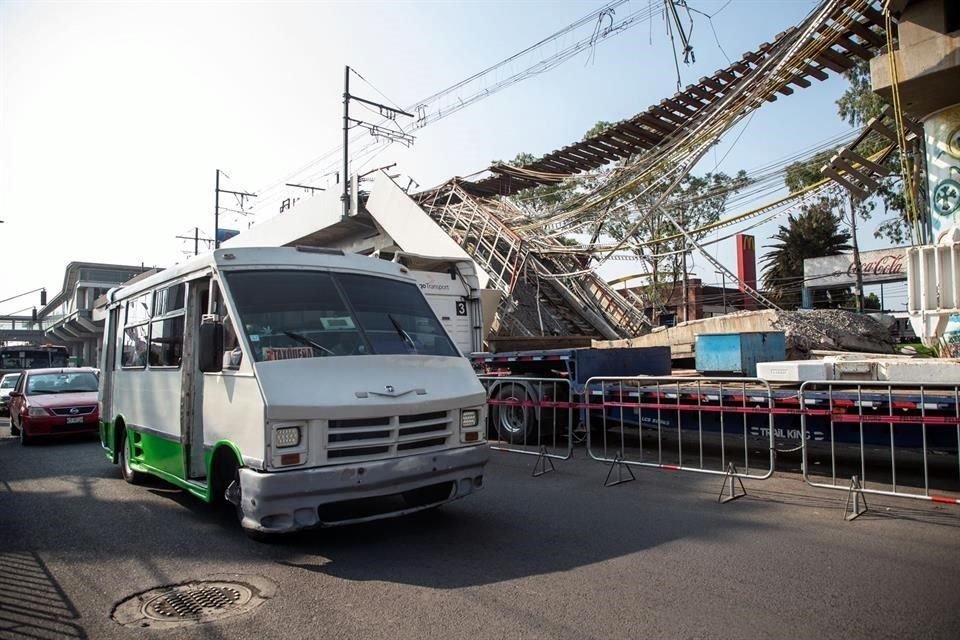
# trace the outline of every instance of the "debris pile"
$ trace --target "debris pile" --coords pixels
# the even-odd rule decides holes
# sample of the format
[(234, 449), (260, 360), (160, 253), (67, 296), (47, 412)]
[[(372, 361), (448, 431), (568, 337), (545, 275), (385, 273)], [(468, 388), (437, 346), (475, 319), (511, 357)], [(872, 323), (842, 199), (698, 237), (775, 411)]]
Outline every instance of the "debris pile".
[(558, 309), (544, 300), (536, 284), (530, 282), (525, 278), (521, 278), (515, 285), (509, 303), (500, 307), (499, 328), (495, 333), (499, 336), (535, 336), (570, 335), (577, 333), (575, 328), (565, 323)]
[(788, 359), (809, 359), (811, 351), (839, 351), (890, 354), (894, 353), (895, 341), (889, 328), (869, 315), (837, 310), (787, 311), (767, 310), (744, 311), (682, 323), (670, 328), (657, 328), (648, 334), (628, 339), (612, 341), (594, 341), (593, 345), (597, 348), (670, 346), (673, 359), (689, 359), (695, 356), (696, 335), (705, 334), (775, 331), (784, 331)]
[(888, 328), (869, 315), (839, 310), (814, 310), (812, 311), (778, 311), (772, 323), (773, 328), (784, 331), (789, 359), (804, 359), (811, 350), (834, 350), (873, 353), (894, 353), (895, 341)]

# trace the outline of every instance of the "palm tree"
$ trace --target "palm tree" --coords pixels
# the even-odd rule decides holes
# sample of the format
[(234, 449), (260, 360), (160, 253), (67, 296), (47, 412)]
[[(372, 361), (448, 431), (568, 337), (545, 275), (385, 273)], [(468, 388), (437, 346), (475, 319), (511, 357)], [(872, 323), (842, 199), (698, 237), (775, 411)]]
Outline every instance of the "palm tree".
[[(803, 259), (835, 255), (849, 249), (850, 233), (840, 227), (840, 219), (833, 212), (827, 201), (808, 208), (797, 216), (790, 214), (787, 226), (781, 225), (778, 231), (771, 239), (778, 242), (768, 246), (772, 250), (760, 260), (766, 264), (762, 280), (766, 295), (773, 301), (785, 308), (796, 308), (800, 306), (803, 281)], [(814, 306), (828, 306), (832, 300), (840, 303), (846, 298), (847, 288), (823, 291), (814, 301)]]

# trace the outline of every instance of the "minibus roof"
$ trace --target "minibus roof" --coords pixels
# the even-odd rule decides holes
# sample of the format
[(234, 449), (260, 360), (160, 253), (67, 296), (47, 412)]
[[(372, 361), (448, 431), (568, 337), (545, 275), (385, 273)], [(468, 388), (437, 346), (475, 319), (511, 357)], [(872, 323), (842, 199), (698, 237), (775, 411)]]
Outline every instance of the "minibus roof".
[(173, 282), (193, 273), (208, 269), (229, 270), (256, 267), (280, 268), (285, 267), (296, 269), (310, 268), (336, 270), (346, 270), (406, 279), (415, 282), (406, 266), (376, 258), (343, 252), (339, 250), (309, 247), (244, 247), (240, 248), (223, 248), (190, 258), (186, 261), (131, 284), (112, 290), (108, 304), (132, 297), (168, 282)]

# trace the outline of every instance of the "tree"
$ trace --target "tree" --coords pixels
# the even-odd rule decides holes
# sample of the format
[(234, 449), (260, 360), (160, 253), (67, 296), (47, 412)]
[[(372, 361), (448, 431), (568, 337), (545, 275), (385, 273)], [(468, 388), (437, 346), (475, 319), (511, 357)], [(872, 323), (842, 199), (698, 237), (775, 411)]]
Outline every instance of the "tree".
[[(781, 225), (773, 238), (777, 243), (770, 245), (771, 251), (760, 260), (765, 266), (762, 282), (766, 295), (780, 306), (793, 309), (800, 305), (803, 280), (803, 263), (805, 259), (834, 255), (849, 249), (850, 233), (841, 228), (839, 219), (827, 207), (811, 206), (799, 214), (790, 215), (786, 226)], [(848, 288), (822, 290), (814, 300), (814, 306), (841, 306), (848, 295)]]
[[(694, 239), (699, 239), (705, 232), (697, 230), (718, 220), (730, 194), (749, 183), (744, 171), (732, 176), (722, 173), (708, 173), (701, 176), (687, 175), (657, 210), (652, 207), (663, 194), (667, 185), (663, 184), (651, 188), (651, 181), (638, 184), (605, 201), (592, 215), (595, 222), (591, 230), (575, 232), (576, 238), (557, 236), (560, 241), (569, 246), (577, 244), (592, 245), (606, 238), (624, 242), (625, 249), (633, 253), (642, 265), (646, 276), (646, 284), (640, 288), (640, 296), (653, 311), (654, 319), (660, 314), (686, 273), (688, 243), (669, 220), (664, 209), (677, 219)], [(529, 213), (531, 219), (582, 204), (584, 194), (593, 192), (602, 185), (613, 188), (626, 177), (618, 176), (618, 169), (631, 159), (624, 159), (592, 172), (587, 176), (525, 190), (513, 200)], [(600, 120), (583, 135), (584, 140), (597, 135), (613, 125)], [(520, 167), (535, 163), (537, 158), (527, 153), (521, 153), (509, 164)], [(586, 259), (579, 267), (587, 267)]]
[[(741, 171), (732, 176), (724, 173), (685, 176), (658, 208), (653, 207), (665, 193), (668, 183), (653, 185), (653, 178), (619, 192), (617, 196), (606, 200), (602, 210), (595, 214), (596, 222), (591, 234), (590, 243), (597, 242), (602, 235), (624, 242), (624, 247), (634, 254), (644, 270), (645, 285), (634, 288), (652, 311), (654, 322), (676, 294), (678, 285), (687, 278), (687, 255), (691, 249), (687, 240), (669, 219), (677, 220), (694, 240), (702, 238), (706, 232), (699, 229), (717, 221), (725, 209), (729, 195), (749, 182), (745, 172)], [(593, 192), (605, 184), (609, 190), (616, 190), (622, 181), (632, 179), (630, 175), (620, 176), (617, 171), (623, 164), (631, 162), (629, 158), (619, 162), (611, 163), (595, 176), (581, 180), (582, 191)], [(584, 139), (600, 134), (613, 125), (601, 120), (585, 133)], [(685, 300), (686, 287), (680, 291)]]
[[(517, 199), (521, 205), (535, 215), (543, 214), (560, 208), (571, 200), (576, 193), (579, 182), (575, 180), (565, 180), (554, 184), (546, 184), (525, 190), (522, 195)], [(492, 165), (508, 165), (521, 168), (534, 164), (540, 160), (538, 156), (525, 152), (519, 152), (514, 159), (508, 162), (497, 160), (493, 161)], [(584, 134), (582, 139), (586, 139), (598, 134), (611, 127), (612, 123), (605, 121), (599, 121)]]
[[(876, 205), (872, 200), (857, 201), (851, 193), (845, 197), (833, 195), (821, 196), (813, 203), (806, 206), (805, 210), (816, 208), (830, 212), (850, 229), (848, 235), (853, 253), (853, 261), (857, 268), (854, 301), (857, 311), (863, 311), (863, 283), (860, 268), (859, 246), (857, 232), (858, 219), (868, 220)], [(785, 175), (785, 184), (791, 192), (795, 192), (824, 180), (822, 169), (838, 149), (831, 149), (819, 153), (809, 160), (802, 162), (796, 162), (788, 166)]]
[[(893, 171), (890, 176), (878, 180), (880, 186), (874, 197), (861, 201), (850, 195), (846, 197), (826, 196), (806, 207), (806, 211), (817, 209), (830, 213), (850, 230), (847, 234), (854, 257), (854, 263), (859, 266), (859, 248), (857, 228), (859, 222), (871, 219), (878, 206), (882, 204), (884, 212), (892, 215), (883, 220), (874, 231), (874, 237), (885, 238), (894, 244), (901, 244), (910, 239), (911, 224), (907, 216), (897, 150), (886, 162)], [(838, 113), (850, 126), (860, 127), (879, 116), (888, 104), (871, 89), (869, 62), (861, 62), (844, 73), (849, 85), (837, 101)], [(823, 179), (821, 170), (840, 149), (825, 150), (807, 161), (795, 163), (788, 167), (785, 178), (786, 185), (792, 193)], [(860, 155), (869, 156), (891, 144), (889, 140), (877, 134), (871, 134), (857, 146)], [(862, 276), (858, 269), (854, 300), (857, 310), (864, 310)], [(791, 277), (802, 276), (802, 266)]]
[[(868, 212), (862, 209), (858, 212), (864, 220), (870, 218), (878, 203), (882, 204), (884, 212), (889, 216), (880, 223), (873, 234), (878, 238), (885, 238), (895, 244), (902, 244), (911, 238), (912, 222), (908, 219), (900, 168), (899, 149), (888, 159), (887, 164), (893, 171), (891, 175), (879, 180), (880, 187), (875, 195), (875, 199), (870, 202)], [(862, 127), (872, 119), (878, 117), (887, 105), (885, 100), (872, 91), (869, 61), (862, 61), (843, 74), (848, 81), (848, 87), (837, 101), (839, 116), (853, 127)], [(870, 155), (884, 148), (890, 143), (887, 138), (874, 134), (863, 141), (858, 147), (858, 151), (865, 155)]]
[[(517, 198), (522, 207), (532, 213), (531, 217), (551, 211), (568, 201), (575, 193), (576, 185), (574, 181), (565, 180), (554, 184), (545, 184), (526, 190)], [(520, 152), (512, 161), (506, 162), (498, 160), (493, 161), (491, 165), (508, 165), (521, 168), (535, 163), (540, 159), (530, 153)]]
[(859, 127), (864, 125), (871, 119), (879, 116), (888, 103), (872, 90), (869, 61), (863, 60), (845, 72), (844, 76), (848, 82), (848, 87), (836, 102), (840, 117), (848, 122), (852, 127)]
[[(857, 219), (867, 220), (874, 208), (873, 201), (857, 202), (850, 196), (824, 195), (803, 207), (803, 213), (797, 218), (791, 217), (787, 227), (781, 226), (775, 239), (780, 240), (774, 251), (762, 260), (767, 263), (763, 278), (764, 287), (769, 289), (773, 301), (789, 306), (799, 306), (803, 281), (803, 259), (834, 255), (853, 248), (855, 264), (859, 264), (859, 250), (856, 235)], [(823, 180), (822, 169), (838, 149), (829, 149), (814, 155), (810, 160), (793, 163), (786, 168), (784, 183), (794, 193)], [(814, 306), (843, 306), (849, 297), (848, 289), (836, 288), (819, 293), (814, 300)], [(862, 277), (858, 277), (854, 302), (857, 309), (862, 309)]]
[(882, 307), (880, 298), (878, 297), (876, 293), (872, 292), (864, 298), (864, 307), (866, 310), (877, 311), (882, 311)]
[[(681, 234), (670, 220), (667, 213), (680, 223), (694, 240), (702, 238), (706, 232), (698, 230), (717, 221), (724, 210), (730, 193), (746, 185), (748, 181), (745, 172), (740, 171), (734, 177), (723, 173), (708, 173), (701, 176), (687, 175), (666, 199), (660, 208), (654, 209), (653, 205), (661, 198), (667, 185), (661, 184), (645, 192), (650, 183), (641, 183), (620, 196), (612, 204), (613, 213), (603, 218), (604, 231), (613, 238), (626, 242), (645, 269), (646, 283), (641, 289), (641, 295), (653, 309), (655, 318), (675, 294), (678, 286), (686, 278), (687, 254), (691, 248), (686, 237)], [(627, 206), (615, 208), (632, 199)]]
[(614, 125), (607, 121), (600, 120), (594, 125), (583, 135), (582, 140), (587, 140), (587, 139), (602, 133)]

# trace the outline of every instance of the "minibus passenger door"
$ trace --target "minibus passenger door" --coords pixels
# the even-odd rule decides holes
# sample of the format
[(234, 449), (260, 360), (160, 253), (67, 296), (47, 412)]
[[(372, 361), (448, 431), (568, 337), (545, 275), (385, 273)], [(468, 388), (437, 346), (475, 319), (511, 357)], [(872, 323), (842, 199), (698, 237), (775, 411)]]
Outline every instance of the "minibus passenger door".
[(182, 379), (181, 384), (181, 436), (184, 447), (184, 466), (187, 478), (194, 479), (205, 479), (206, 471), (203, 428), (203, 375), (199, 372), (198, 351), (198, 340), (202, 315), (207, 312), (211, 277), (205, 277), (188, 282), (187, 312), (184, 331)]
[[(116, 350), (117, 340), (105, 339), (101, 353), (99, 386), (100, 418), (104, 421), (109, 421), (113, 419), (114, 411), (112, 406), (114, 370), (117, 365)], [(118, 336), (120, 309), (119, 305), (108, 312), (106, 321), (108, 324), (104, 336)], [(102, 444), (112, 446), (113, 440), (108, 438), (108, 433), (101, 433)]]

